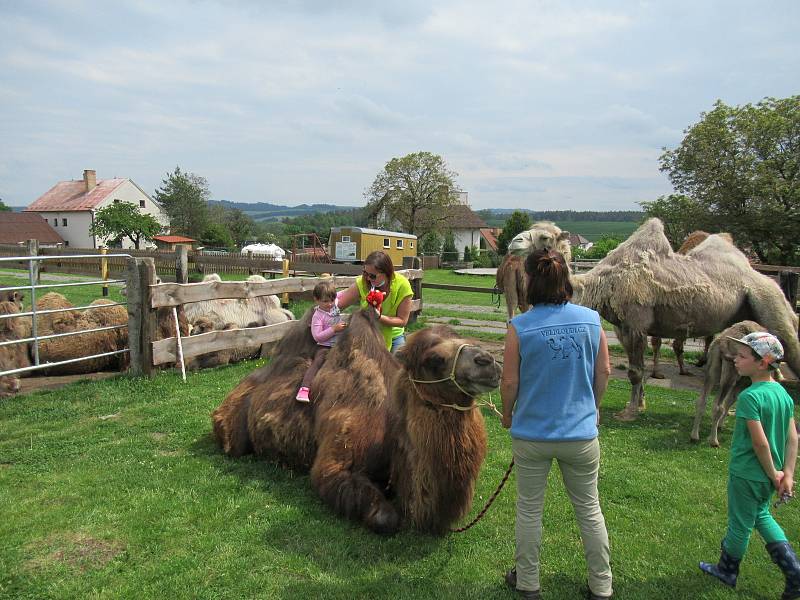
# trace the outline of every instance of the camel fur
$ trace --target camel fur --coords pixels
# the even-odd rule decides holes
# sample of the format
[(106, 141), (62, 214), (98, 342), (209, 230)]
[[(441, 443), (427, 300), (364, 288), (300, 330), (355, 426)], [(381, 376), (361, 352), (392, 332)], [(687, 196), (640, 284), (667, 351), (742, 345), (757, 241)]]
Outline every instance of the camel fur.
[[(31, 366), (27, 343), (20, 343), (0, 347), (0, 371), (4, 371)], [(29, 338), (31, 334), (31, 325), (30, 318), (16, 317), (0, 319), (0, 342)], [(19, 391), (20, 387), (19, 373), (0, 377), (0, 398), (10, 396)], [(11, 295), (9, 300), (0, 301), (0, 315), (11, 315), (21, 313), (21, 295), (18, 299)]]
[[(676, 252), (685, 255), (705, 240), (710, 234), (704, 231), (696, 230), (689, 234)], [(686, 339), (680, 336), (673, 340), (672, 346), (679, 368), (680, 375), (690, 376), (692, 373), (686, 369), (684, 359), (684, 347)], [(659, 370), (660, 349), (662, 342), (662, 338), (654, 336), (650, 339), (653, 355), (653, 369), (650, 376), (657, 379), (664, 379), (664, 374)], [(696, 366), (701, 367), (706, 363), (710, 345), (713, 340), (713, 336), (706, 336), (704, 340), (704, 351)], [(729, 241), (733, 246), (733, 239), (728, 233), (719, 233), (718, 236)]]
[[(735, 402), (740, 392), (751, 384), (749, 378), (739, 376), (733, 362), (740, 346), (728, 338), (740, 339), (750, 333), (766, 331), (764, 327), (753, 321), (741, 321), (724, 330), (711, 344), (705, 369), (705, 377), (703, 389), (696, 403), (696, 412), (690, 439), (695, 442), (699, 441), (699, 431), (700, 423), (705, 412), (708, 397), (715, 388), (719, 391), (712, 406), (712, 421), (708, 441), (712, 447), (719, 447), (718, 432), (722, 427), (723, 420)], [(776, 371), (776, 380), (782, 380), (781, 371)]]
[[(499, 382), (500, 371), (490, 354), (470, 344), (458, 351), (463, 342), (447, 327), (425, 329), (409, 336), (406, 346), (393, 356), (385, 349), (374, 310), (370, 308), (355, 312), (312, 383), (312, 403), (298, 403), (293, 399), (316, 349), (309, 327), (311, 310), (277, 344), (271, 362), (244, 379), (212, 414), (214, 435), (224, 452), (234, 457), (249, 453), (275, 458), (297, 468), (310, 469), (312, 487), (336, 514), (360, 521), (375, 533), (392, 534), (404, 525), (429, 533), (442, 534), (469, 510), (478, 473), (486, 452), (486, 434), (479, 410), (458, 411), (442, 404), (472, 406), (474, 396), (494, 388)], [(468, 393), (463, 393), (450, 381), (435, 383), (414, 383), (411, 379), (427, 381), (447, 377), (457, 357), (453, 376)]]
[(663, 337), (700, 337), (710, 335), (742, 320), (753, 320), (760, 323), (780, 339), (786, 351), (786, 362), (796, 374), (800, 374), (800, 346), (797, 333), (797, 317), (776, 282), (752, 269), (745, 255), (718, 235), (712, 235), (685, 255), (673, 252), (658, 219), (649, 219), (587, 274), (574, 276), (575, 300), (598, 311), (604, 318), (618, 328), (620, 339), (627, 353), (632, 391), (628, 407), (617, 417), (628, 420), (635, 419), (640, 407), (644, 408), (644, 352), (648, 335)]

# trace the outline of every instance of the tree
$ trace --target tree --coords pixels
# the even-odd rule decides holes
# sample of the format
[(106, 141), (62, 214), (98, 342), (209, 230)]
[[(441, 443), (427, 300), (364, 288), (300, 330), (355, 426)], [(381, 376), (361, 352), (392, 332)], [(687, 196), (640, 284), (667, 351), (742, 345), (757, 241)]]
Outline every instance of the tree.
[(718, 100), (711, 111), (701, 115), (701, 120), (687, 129), (683, 140), (677, 148), (665, 151), (660, 158), (661, 170), (666, 172), (676, 191), (690, 197), (701, 205), (723, 230), (730, 232), (739, 245), (749, 246), (762, 261), (792, 265), (800, 263), (800, 252), (796, 243), (797, 232), (800, 227), (800, 95), (783, 99), (767, 98), (755, 105), (731, 107)]
[(142, 240), (152, 240), (153, 237), (161, 232), (162, 226), (152, 215), (140, 212), (139, 207), (129, 202), (119, 202), (107, 206), (95, 212), (94, 221), (90, 229), (90, 233), (101, 238), (107, 238), (115, 242), (127, 237), (138, 250)]
[(439, 231), (448, 217), (448, 209), (458, 203), (455, 184), (456, 173), (450, 170), (441, 156), (427, 152), (419, 152), (390, 160), (378, 175), (365, 193), (367, 200), (367, 208), (370, 214), (377, 215), (385, 210), (388, 218), (399, 222), (401, 229), (409, 233), (421, 236), (431, 231)]
[(527, 212), (515, 210), (507, 220), (504, 225), (501, 233), (498, 238), (498, 253), (504, 256), (507, 252), (509, 243), (518, 234), (530, 228), (531, 223)]
[(438, 255), (441, 253), (443, 244), (443, 238), (437, 233), (432, 231), (423, 235), (419, 240), (419, 250), (421, 254), (430, 255)]
[(224, 223), (216, 222), (211, 221), (208, 225), (199, 239), (204, 245), (216, 248), (221, 248), (232, 249), (236, 245), (230, 232)]
[(450, 232), (445, 233), (442, 251), (442, 260), (446, 262), (449, 261), (457, 261), (459, 256), (458, 251), (455, 245), (454, 235)]
[(12, 209), (4, 203), (2, 199), (0, 199), (0, 211), (11, 211)]
[(719, 225), (714, 222), (714, 218), (704, 206), (697, 201), (687, 196), (680, 194), (671, 194), (659, 197), (656, 201), (645, 201), (639, 203), (645, 211), (646, 218), (659, 218), (664, 224), (665, 235), (675, 249), (679, 248), (687, 236), (695, 230), (703, 230), (714, 233), (719, 231)]
[(207, 181), (198, 175), (181, 171), (180, 167), (176, 166), (175, 171), (167, 174), (160, 188), (155, 191), (154, 198), (161, 206), (170, 219), (171, 232), (200, 240), (209, 222), (208, 206), (207, 202), (210, 197)]
[(586, 258), (591, 259), (603, 259), (610, 251), (614, 249), (623, 241), (613, 236), (604, 235), (594, 243), (590, 249), (585, 254)]

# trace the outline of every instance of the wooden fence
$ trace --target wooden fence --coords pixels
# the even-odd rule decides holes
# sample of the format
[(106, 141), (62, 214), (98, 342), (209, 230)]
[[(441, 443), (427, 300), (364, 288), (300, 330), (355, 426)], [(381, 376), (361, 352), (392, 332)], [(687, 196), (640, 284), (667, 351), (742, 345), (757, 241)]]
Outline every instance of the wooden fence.
[[(276, 279), (265, 282), (205, 282), (189, 284), (169, 283), (157, 283), (155, 262), (149, 258), (128, 260), (125, 275), (128, 288), (128, 326), (131, 372), (135, 375), (150, 375), (158, 365), (178, 362), (178, 336), (156, 341), (159, 309), (177, 307), (185, 303), (230, 298), (245, 299), (268, 295), (310, 292), (319, 281), (318, 277), (292, 277)], [(290, 322), (251, 328), (216, 331), (180, 339), (180, 346), (184, 361), (202, 354), (223, 350), (243, 348), (277, 341), (293, 326)], [(417, 268), (399, 271), (411, 280), (414, 297), (412, 304), (412, 315), (416, 316), (422, 310), (421, 283), (423, 272)], [(336, 288), (344, 288), (354, 284), (356, 276), (333, 275)]]

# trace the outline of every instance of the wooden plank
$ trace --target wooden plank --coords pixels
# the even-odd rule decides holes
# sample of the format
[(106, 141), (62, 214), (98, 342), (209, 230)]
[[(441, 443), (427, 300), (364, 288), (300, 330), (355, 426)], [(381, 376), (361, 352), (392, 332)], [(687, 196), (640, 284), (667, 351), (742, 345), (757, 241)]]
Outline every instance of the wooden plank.
[(412, 314), (421, 311), (422, 309), (423, 304), (422, 303), (422, 299), (414, 299), (416, 300), (412, 300), (411, 311)]
[[(184, 359), (212, 352), (230, 349), (241, 349), (279, 340), (294, 326), (302, 326), (299, 321), (290, 321), (281, 323), (254, 328), (215, 331), (194, 336), (185, 337), (181, 338)], [(152, 343), (153, 364), (157, 365), (177, 362), (177, 349), (176, 338), (169, 338)]]
[[(294, 293), (313, 291), (314, 286), (319, 282), (319, 278), (285, 278), (270, 280), (266, 282), (205, 282), (189, 284), (163, 283), (152, 287), (152, 307), (175, 306), (191, 302), (227, 298), (252, 298), (268, 295), (277, 295), (285, 292)], [(346, 288), (356, 282), (356, 276), (334, 276), (334, 285), (338, 288)], [(421, 278), (424, 273), (420, 270), (398, 271), (411, 279)]]

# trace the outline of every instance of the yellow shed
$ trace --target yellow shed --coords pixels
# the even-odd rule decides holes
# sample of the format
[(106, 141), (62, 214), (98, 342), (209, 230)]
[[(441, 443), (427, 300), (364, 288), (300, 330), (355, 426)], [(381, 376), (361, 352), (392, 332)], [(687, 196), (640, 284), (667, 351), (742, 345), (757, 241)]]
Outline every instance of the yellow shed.
[(392, 259), (393, 264), (398, 267), (402, 266), (404, 257), (409, 256), (413, 257), (417, 256), (417, 236), (405, 233), (380, 230), (361, 227), (346, 227), (332, 227), (329, 240), (329, 253), (334, 260), (341, 262), (350, 262), (359, 263), (364, 261), (367, 255), (376, 250), (381, 250), (387, 253)]

